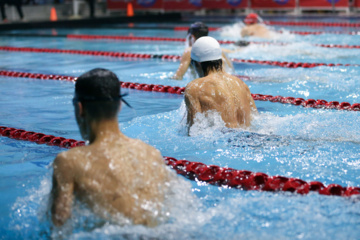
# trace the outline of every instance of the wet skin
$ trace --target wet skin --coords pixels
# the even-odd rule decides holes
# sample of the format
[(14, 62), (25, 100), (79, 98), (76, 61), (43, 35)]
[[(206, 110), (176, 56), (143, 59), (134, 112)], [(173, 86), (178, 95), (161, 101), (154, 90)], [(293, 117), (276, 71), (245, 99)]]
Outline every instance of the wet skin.
[(241, 37), (251, 36), (256, 37), (270, 39), (271, 37), (271, 31), (268, 30), (265, 25), (256, 23), (254, 24), (246, 24), (246, 25), (241, 31)]
[(189, 128), (193, 125), (197, 113), (205, 113), (209, 111), (215, 111), (220, 113), (222, 119), (229, 128), (249, 127), (250, 125), (252, 113), (257, 113), (257, 109), (248, 87), (245, 83), (238, 78), (222, 71), (215, 71), (211, 72), (205, 77), (198, 62), (195, 62), (195, 67), (199, 75), (204, 77), (196, 79), (188, 84), (185, 91), (185, 102), (187, 109), (187, 121)]
[(53, 186), (52, 220), (55, 226), (63, 225), (71, 215), (73, 202), (76, 198), (85, 203), (97, 214), (107, 220), (119, 223), (125, 218), (136, 224), (142, 224), (148, 226), (156, 226), (161, 216), (165, 192), (168, 187), (169, 173), (165, 166), (164, 161), (159, 151), (139, 140), (127, 137), (119, 131), (117, 119), (95, 121), (89, 117), (79, 101), (75, 107), (75, 112), (80, 131), (84, 139), (90, 140), (90, 146), (77, 147), (59, 154), (54, 161)]

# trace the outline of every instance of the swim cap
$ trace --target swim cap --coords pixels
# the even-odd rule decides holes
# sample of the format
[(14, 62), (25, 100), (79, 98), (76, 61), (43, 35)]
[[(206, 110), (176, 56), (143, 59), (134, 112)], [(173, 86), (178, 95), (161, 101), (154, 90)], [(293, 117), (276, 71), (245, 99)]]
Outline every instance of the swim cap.
[(222, 51), (218, 42), (213, 38), (208, 36), (204, 36), (204, 37), (199, 38), (194, 44), (191, 51), (191, 59), (198, 62), (204, 62), (209, 61), (218, 60), (222, 58)]
[(193, 24), (191, 24), (190, 28), (188, 30), (188, 34), (190, 34), (194, 35), (196, 39), (197, 39), (203, 36), (207, 36), (209, 31), (208, 32), (208, 28), (204, 23), (200, 22), (196, 22)]
[(248, 14), (244, 20), (245, 23), (248, 24), (254, 24), (259, 22), (259, 16), (255, 13), (251, 13), (249, 14)]

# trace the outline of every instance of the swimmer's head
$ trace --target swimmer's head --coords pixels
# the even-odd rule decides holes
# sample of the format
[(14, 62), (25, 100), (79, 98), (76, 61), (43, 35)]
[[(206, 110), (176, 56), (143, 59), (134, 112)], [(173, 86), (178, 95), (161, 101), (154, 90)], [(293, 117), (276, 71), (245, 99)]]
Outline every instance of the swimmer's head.
[(187, 37), (189, 41), (189, 45), (192, 46), (195, 41), (201, 37), (206, 36), (207, 36), (209, 31), (207, 26), (204, 23), (200, 22), (196, 22), (193, 24), (191, 24), (190, 28), (189, 28)]
[(116, 117), (120, 107), (120, 101), (122, 100), (125, 102), (120, 94), (120, 86), (118, 77), (112, 72), (106, 69), (96, 68), (81, 75), (77, 80), (75, 86), (75, 95), (73, 101), (75, 107), (75, 111), (79, 110), (77, 108), (80, 101), (81, 107), (88, 115), (88, 117), (95, 121), (112, 119)]
[(194, 44), (191, 51), (191, 62), (194, 66), (197, 72), (200, 77), (206, 76), (211, 71), (218, 71), (222, 69), (222, 51), (218, 42), (218, 41), (211, 37), (206, 36), (198, 39)]
[(205, 36), (198, 39), (194, 44), (191, 51), (191, 59), (195, 61), (200, 62), (210, 61), (217, 60), (222, 58), (222, 51), (218, 42), (218, 41), (213, 38), (209, 36)]
[(254, 24), (259, 23), (259, 16), (255, 13), (252, 13), (248, 14), (244, 20), (244, 23), (248, 25), (250, 25)]
[(193, 25), (192, 23), (188, 31), (188, 34), (190, 34), (194, 36), (196, 41), (199, 37), (207, 36), (209, 31), (207, 26), (204, 23), (200, 22), (195, 22)]

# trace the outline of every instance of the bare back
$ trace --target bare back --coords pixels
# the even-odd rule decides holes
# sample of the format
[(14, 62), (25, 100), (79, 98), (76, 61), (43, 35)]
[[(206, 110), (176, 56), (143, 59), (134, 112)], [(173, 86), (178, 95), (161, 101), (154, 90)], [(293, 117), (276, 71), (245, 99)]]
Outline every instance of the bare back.
[(244, 27), (241, 31), (241, 36), (243, 37), (250, 36), (264, 38), (270, 39), (271, 37), (271, 33), (264, 25), (260, 24), (251, 24), (253, 25), (248, 25)]
[(236, 77), (228, 74), (221, 71), (221, 72), (212, 73), (205, 77), (194, 80), (187, 85), (185, 93), (185, 102), (187, 107), (188, 117), (187, 121), (189, 126), (193, 125), (196, 113), (205, 113), (211, 110), (213, 110), (220, 113), (222, 119), (225, 123), (227, 127), (233, 128), (244, 127), (249, 127), (251, 120), (251, 113), (257, 111), (253, 98), (251, 96), (249, 89), (245, 83)]
[(107, 139), (99, 143), (95, 143), (88, 146), (75, 148), (58, 155), (54, 162), (54, 176), (56, 180), (65, 186), (62, 181), (68, 179), (69, 187), (73, 181), (73, 191), (78, 198), (88, 204), (94, 212), (105, 218), (110, 216), (113, 220), (117, 214), (121, 214), (133, 221), (134, 224), (141, 224), (149, 226), (153, 226), (157, 225), (157, 219), (159, 216), (164, 199), (166, 184), (168, 180), (168, 173), (161, 155), (159, 151), (139, 140), (129, 138), (121, 134), (120, 138)]

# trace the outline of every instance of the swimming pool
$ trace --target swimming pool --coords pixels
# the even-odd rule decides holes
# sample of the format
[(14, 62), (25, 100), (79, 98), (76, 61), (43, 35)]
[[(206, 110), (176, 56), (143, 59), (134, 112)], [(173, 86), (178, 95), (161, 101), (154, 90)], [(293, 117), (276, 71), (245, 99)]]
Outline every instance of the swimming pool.
[[(207, 131), (200, 125), (195, 128), (193, 136), (189, 137), (184, 134), (183, 116), (184, 112), (183, 97), (179, 95), (124, 89), (130, 95), (126, 98), (135, 110), (123, 107), (119, 120), (122, 131), (128, 136), (141, 139), (157, 148), (166, 156), (275, 175), (299, 178), (308, 181), (319, 181), (325, 184), (337, 183), (343, 186), (360, 186), (360, 156), (359, 149), (360, 137), (359, 112), (305, 108), (286, 104), (255, 101), (260, 113), (255, 119), (250, 130), (224, 132), (221, 121)], [(306, 195), (236, 190), (187, 181), (195, 198), (179, 190), (179, 197), (170, 222), (153, 229), (137, 226), (122, 227), (109, 224), (98, 226), (80, 217), (74, 225), (70, 239), (97, 239), (101, 238), (148, 239), (152, 238), (175, 239), (359, 239), (360, 203), (358, 199), (312, 194)], [(51, 164), (56, 154), (63, 149), (0, 137), (0, 184), (2, 195), (0, 199), (0, 239), (36, 239), (49, 237), (49, 224), (45, 217), (47, 199), (51, 186)], [(1, 98), (0, 125), (12, 127), (70, 138), (81, 139), (74, 119), (71, 101), (73, 94), (73, 82), (68, 82), (20, 78), (0, 77), (2, 86), (0, 90)], [(262, 65), (234, 63), (236, 74), (249, 76), (248, 84), (252, 93), (257, 93), (318, 99), (355, 103), (360, 102), (359, 67), (320, 67), (308, 69), (302, 68), (293, 69)], [(1, 59), (1, 70), (8, 70), (77, 76), (93, 67), (103, 67), (114, 71), (122, 81), (185, 86), (191, 79), (187, 75), (183, 81), (175, 81), (168, 79), (178, 67), (178, 62), (158, 59), (118, 59), (110, 57), (0, 51)], [(286, 33), (278, 36), (277, 41), (292, 42), (288, 46), (252, 45), (242, 51), (229, 55), (235, 58), (287, 61), (341, 63), (360, 63), (359, 49), (331, 49), (316, 47), (312, 43), (357, 44), (360, 36), (340, 35), (300, 36)], [(184, 43), (168, 42), (145, 42), (100, 40), (90, 41), (56, 38), (2, 37), (0, 41), (1, 46), (33, 47), (114, 51), (160, 54), (182, 54)], [(88, 34), (183, 37), (186, 33), (166, 29), (162, 30), (122, 29), (56, 29), (57, 34)], [(229, 27), (209, 34), (219, 39), (237, 40), (235, 30), (239, 28), (228, 23)], [(30, 30), (25, 33), (50, 33), (54, 30)]]

